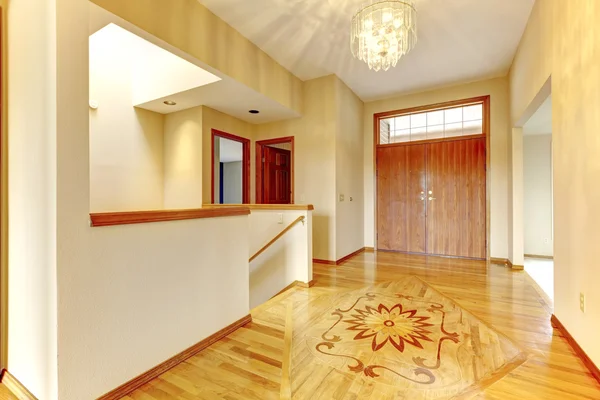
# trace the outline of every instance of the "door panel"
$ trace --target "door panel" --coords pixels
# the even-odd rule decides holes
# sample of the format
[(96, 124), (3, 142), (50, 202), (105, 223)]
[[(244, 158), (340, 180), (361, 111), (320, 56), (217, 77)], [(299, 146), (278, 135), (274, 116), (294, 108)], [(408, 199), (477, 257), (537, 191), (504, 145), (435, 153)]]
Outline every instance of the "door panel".
[(477, 258), (486, 258), (486, 207), (485, 138), (477, 139), (450, 141), (427, 144), (427, 248), (429, 254)]
[(378, 233), (377, 245), (379, 249), (419, 253), (425, 253), (426, 249), (425, 220), (425, 202), (420, 194), (425, 191), (425, 145), (407, 145), (403, 146), (379, 147), (377, 151), (377, 163)]
[(264, 204), (291, 204), (291, 152), (288, 150), (266, 147), (264, 149), (264, 158), (265, 158), (263, 175), (264, 183)]

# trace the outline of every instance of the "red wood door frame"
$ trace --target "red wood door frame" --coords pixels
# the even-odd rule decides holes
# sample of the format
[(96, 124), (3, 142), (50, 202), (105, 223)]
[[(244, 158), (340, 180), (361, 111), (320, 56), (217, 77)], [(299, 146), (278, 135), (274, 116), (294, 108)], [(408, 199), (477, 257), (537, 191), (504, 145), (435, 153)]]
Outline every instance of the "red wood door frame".
[(259, 141), (256, 142), (255, 162), (256, 176), (256, 204), (264, 204), (265, 199), (263, 197), (264, 192), (263, 165), (264, 147), (268, 145), (287, 143), (291, 143), (290, 170), (290, 188), (291, 192), (290, 197), (290, 204), (294, 204), (294, 164), (294, 136), (289, 136), (285, 137)]
[(214, 188), (215, 186), (214, 178), (215, 170), (214, 171), (215, 161), (214, 144), (216, 136), (217, 137), (223, 138), (242, 143), (242, 200), (243, 204), (250, 204), (250, 140), (245, 138), (221, 131), (215, 129), (211, 129), (211, 203), (214, 204), (215, 196)]

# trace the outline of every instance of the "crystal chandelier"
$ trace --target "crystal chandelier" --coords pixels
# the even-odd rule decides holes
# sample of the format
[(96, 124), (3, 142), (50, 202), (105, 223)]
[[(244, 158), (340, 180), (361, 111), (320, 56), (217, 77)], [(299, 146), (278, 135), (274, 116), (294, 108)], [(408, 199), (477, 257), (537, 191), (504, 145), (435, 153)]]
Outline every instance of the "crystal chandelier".
[(399, 59), (413, 48), (417, 41), (417, 18), (415, 6), (412, 0), (397, 0), (379, 1), (375, 0), (372, 4), (365, 6), (355, 15), (352, 21), (351, 44), (352, 52), (355, 57), (367, 63), (370, 69), (387, 71), (391, 67), (396, 65)]

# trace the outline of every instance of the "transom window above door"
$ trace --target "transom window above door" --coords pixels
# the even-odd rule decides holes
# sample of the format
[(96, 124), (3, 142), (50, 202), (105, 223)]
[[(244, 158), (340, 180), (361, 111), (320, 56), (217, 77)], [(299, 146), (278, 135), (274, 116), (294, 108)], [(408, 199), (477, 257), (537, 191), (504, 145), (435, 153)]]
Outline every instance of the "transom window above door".
[(375, 116), (379, 133), (377, 144), (382, 145), (428, 140), (434, 140), (486, 134), (488, 97), (464, 100), (462, 101), (383, 113)]

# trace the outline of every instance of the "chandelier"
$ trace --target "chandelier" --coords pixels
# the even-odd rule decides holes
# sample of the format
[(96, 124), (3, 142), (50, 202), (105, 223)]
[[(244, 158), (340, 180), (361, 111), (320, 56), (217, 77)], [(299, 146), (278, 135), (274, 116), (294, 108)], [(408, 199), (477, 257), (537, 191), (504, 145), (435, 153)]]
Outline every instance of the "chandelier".
[(382, 69), (386, 71), (391, 67), (396, 65), (399, 59), (413, 48), (417, 41), (417, 15), (413, 0), (396, 0), (376, 1), (366, 6), (359, 11), (352, 20), (351, 43), (352, 54), (357, 58), (367, 63), (370, 69), (377, 71)]

